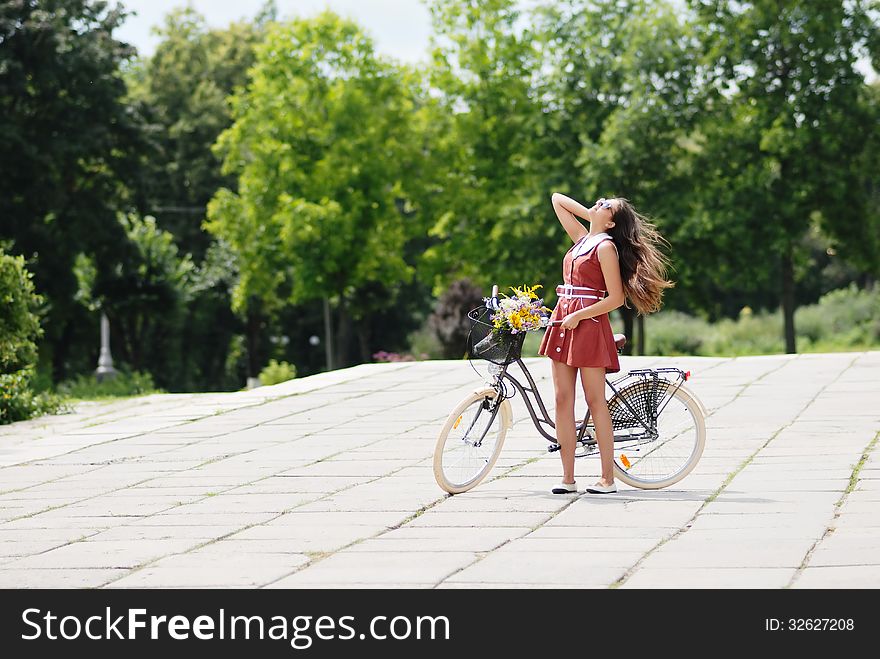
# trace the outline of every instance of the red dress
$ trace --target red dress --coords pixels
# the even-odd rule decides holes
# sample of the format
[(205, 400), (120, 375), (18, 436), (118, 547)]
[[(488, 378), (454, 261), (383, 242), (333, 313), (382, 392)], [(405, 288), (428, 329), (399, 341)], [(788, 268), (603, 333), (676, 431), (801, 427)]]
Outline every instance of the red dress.
[[(590, 319), (582, 320), (574, 330), (566, 330), (559, 326), (548, 326), (540, 346), (539, 353), (573, 367), (604, 367), (607, 374), (620, 371), (618, 356), (608, 313)], [(598, 255), (598, 246), (612, 238), (602, 238), (586, 252), (575, 257), (575, 248), (588, 238), (585, 236), (568, 250), (563, 261), (563, 277), (565, 285), (593, 289), (591, 296), (601, 298), (606, 295), (606, 285)], [(588, 291), (572, 289), (570, 293), (581, 295), (560, 295), (550, 321), (560, 321), (567, 315), (599, 301), (582, 296)]]

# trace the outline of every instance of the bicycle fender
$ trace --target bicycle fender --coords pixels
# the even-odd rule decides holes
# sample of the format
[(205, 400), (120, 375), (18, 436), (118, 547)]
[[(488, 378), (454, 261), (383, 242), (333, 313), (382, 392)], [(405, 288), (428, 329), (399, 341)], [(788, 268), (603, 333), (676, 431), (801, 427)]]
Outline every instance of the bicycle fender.
[(708, 418), (708, 414), (705, 407), (700, 399), (693, 391), (693, 390), (683, 384), (678, 388), (684, 390), (685, 393), (691, 397), (693, 401), (697, 404), (698, 408), (704, 419)]
[[(509, 401), (505, 399), (502, 401), (499, 413), (501, 416), (502, 423), (506, 431), (508, 431), (512, 428), (513, 422), (512, 406)], [(484, 388), (477, 388), (473, 390), (473, 393), (480, 396), (486, 396), (493, 398), (498, 394), (492, 387), (486, 387)]]

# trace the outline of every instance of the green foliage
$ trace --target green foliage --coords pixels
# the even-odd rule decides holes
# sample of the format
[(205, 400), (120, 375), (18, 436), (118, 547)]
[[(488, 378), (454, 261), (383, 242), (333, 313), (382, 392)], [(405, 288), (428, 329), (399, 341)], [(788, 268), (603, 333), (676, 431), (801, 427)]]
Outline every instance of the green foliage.
[(260, 383), (265, 386), (273, 385), (296, 378), (296, 367), (288, 362), (284, 361), (279, 362), (274, 359), (270, 359), (268, 365), (263, 368), (259, 375)]
[[(444, 355), (456, 349), (454, 315), (445, 330), (425, 318), (448, 285), (468, 275), (482, 290), (495, 281), (534, 281), (553, 287), (567, 240), (548, 203), (554, 190), (587, 202), (595, 196), (624, 195), (653, 217), (672, 245), (675, 286), (666, 307), (718, 322), (701, 332), (702, 320), (669, 313), (647, 321), (649, 346), (663, 353), (733, 354), (779, 350), (783, 326), (808, 350), (875, 345), (874, 306), (858, 293), (836, 293), (818, 308), (793, 309), (853, 280), (866, 289), (880, 274), (880, 83), (866, 84), (855, 63), (866, 56), (880, 66), (877, 2), (782, 0), (599, 1), (429, 0), (434, 30), (429, 63), (417, 71), (382, 59), (357, 25), (330, 13), (278, 25), (270, 2), (256, 18), (216, 29), (190, 7), (167, 15), (154, 56), (142, 59), (113, 37), (125, 10), (90, 0), (0, 3), (0, 242), (26, 258), (45, 303), (44, 337), (18, 301), (0, 319), (0, 358), (12, 392), (36, 389), (30, 373), (39, 345), (41, 388), (95, 367), (100, 309), (110, 315), (113, 356), (170, 390), (237, 389), (270, 358), (296, 364), (301, 376), (324, 368), (324, 348), (309, 345), (310, 335), (324, 336), (323, 299), (329, 299), (336, 366), (385, 354), (403, 354), (409, 335), (416, 354)], [(11, 322), (30, 338), (2, 338)], [(0, 294), (6, 294), (12, 269), (0, 271)], [(539, 333), (527, 337), (525, 352), (537, 347)], [(731, 321), (746, 304), (757, 312)], [(783, 301), (784, 314), (765, 313)]]
[(545, 333), (544, 331), (533, 331), (527, 333), (523, 345), (521, 353), (523, 357), (538, 357), (541, 342)]
[(230, 388), (234, 389), (239, 388), (248, 376), (247, 365), (246, 343), (244, 335), (234, 335), (230, 340), (229, 345), (225, 353), (226, 357), (223, 373), (224, 381), (236, 384), (231, 384)]
[(59, 393), (72, 399), (83, 400), (137, 396), (164, 392), (160, 389), (157, 389), (149, 373), (121, 369), (114, 378), (103, 378), (100, 382), (93, 374), (81, 374), (58, 385), (57, 389)]
[(160, 322), (169, 325), (169, 337), (155, 361), (149, 354), (143, 368), (149, 368), (164, 386), (178, 390), (239, 389), (248, 372), (239, 377), (226, 369), (227, 349), (234, 335), (242, 331), (242, 322), (230, 309), (231, 292), (239, 277), (237, 255), (224, 241), (216, 241), (202, 228), (210, 198), (222, 187), (235, 190), (236, 177), (221, 173), (221, 162), (211, 149), (221, 132), (233, 123), (228, 97), (248, 84), (248, 70), (255, 62), (255, 46), (264, 39), (267, 27), (276, 18), (273, 4), (269, 1), (253, 20), (233, 23), (223, 28), (210, 28), (204, 17), (190, 7), (170, 11), (159, 31), (160, 41), (154, 54), (127, 70), (130, 105), (143, 115), (151, 149), (141, 162), (141, 173), (135, 189), (143, 211), (156, 218), (159, 227), (171, 233), (182, 254), (190, 254), (193, 262), (187, 305)]
[(368, 281), (409, 279), (410, 269), (400, 257), (406, 235), (405, 226), (394, 202), (402, 175), (399, 155), (409, 142), (407, 114), (411, 107), (401, 74), (374, 56), (372, 43), (352, 24), (328, 12), (311, 19), (273, 27), (258, 51), (250, 85), (233, 99), (234, 125), (221, 136), (217, 149), (224, 157), (224, 172), (238, 175), (239, 193), (221, 189), (209, 206), (209, 230), (226, 240), (241, 257), (241, 278), (233, 302), (243, 310), (252, 296), (260, 298), (268, 309), (279, 304), (285, 292), (292, 303), (320, 297), (322, 290), (347, 291), (352, 306), (357, 308), (357, 289)]
[[(696, 33), (703, 51), (702, 68), (706, 78), (700, 103), (705, 110), (701, 115), (698, 166), (699, 177), (698, 212), (702, 241), (692, 241), (688, 252), (708, 256), (694, 260), (701, 268), (701, 280), (711, 283), (705, 297), (712, 297), (711, 289), (737, 287), (751, 294), (768, 287), (777, 292), (783, 311), (787, 351), (795, 350), (795, 271), (804, 258), (799, 244), (813, 221), (871, 270), (878, 273), (876, 199), (871, 214), (871, 187), (865, 184), (865, 162), (874, 158), (866, 150), (879, 116), (867, 102), (863, 77), (856, 67), (858, 57), (878, 29), (864, 4), (834, 0), (806, 3), (796, 0), (756, 0), (747, 4), (693, 0)], [(722, 264), (714, 255), (720, 250), (726, 254)]]
[(25, 267), (24, 257), (7, 255), (0, 248), (0, 306), (4, 310), (0, 317), (0, 373), (11, 373), (35, 364), (37, 356), (36, 341), (42, 334), (38, 313), (43, 300), (35, 291), (32, 276)]
[(565, 250), (549, 202), (551, 191), (546, 185), (546, 171), (570, 167), (571, 162), (548, 163), (545, 116), (536, 83), (540, 65), (538, 39), (513, 0), (435, 0), (429, 3), (434, 30), (428, 85), (439, 94), (434, 104), (426, 106), (432, 128), (426, 143), (434, 165), (428, 205), (422, 207), (430, 223), (430, 235), (433, 240), (422, 255), (420, 272), (433, 283), (437, 294), (451, 281), (466, 276), (484, 288), (494, 281), (547, 281), (558, 276), (557, 261)]
[(219, 187), (234, 187), (234, 180), (220, 172), (220, 160), (210, 151), (219, 134), (233, 123), (226, 97), (247, 84), (247, 72), (254, 62), (256, 44), (264, 38), (266, 28), (273, 18), (271, 7), (252, 22), (236, 22), (223, 29), (210, 29), (204, 17), (190, 6), (171, 11), (157, 32), (161, 40), (152, 56), (128, 70), (129, 102), (140, 109), (148, 126), (152, 150), (144, 161), (138, 189), (150, 214), (156, 216), (161, 226), (172, 233), (180, 248), (200, 258), (208, 247), (211, 236), (202, 230), (207, 204)]
[(261, 314), (275, 315), (282, 306), (331, 297), (341, 325), (391, 307), (401, 284), (411, 280), (412, 268), (404, 259), (404, 247), (412, 230), (398, 206), (403, 200), (402, 179), (417, 147), (410, 121), (413, 105), (407, 73), (375, 56), (372, 43), (356, 25), (327, 11), (315, 17), (272, 26), (258, 50), (249, 85), (232, 98), (234, 125), (222, 134), (215, 149), (224, 159), (224, 173), (237, 176), (238, 192), (223, 187), (208, 206), (208, 230), (231, 246), (239, 261), (240, 277), (233, 294), (233, 307), (243, 315), (254, 303)]
[(131, 214), (119, 214), (118, 221), (127, 239), (116, 247), (124, 256), (111, 272), (98, 272), (84, 255), (77, 260), (77, 270), (81, 287), (78, 298), (104, 310), (110, 320), (113, 352), (116, 357), (137, 371), (150, 369), (158, 377), (162, 386), (171, 386), (178, 380), (174, 365), (180, 352), (180, 341), (184, 315), (192, 298), (195, 267), (188, 254), (181, 257), (171, 234), (159, 228), (154, 217)]
[(799, 336), (806, 340), (805, 349), (815, 351), (867, 347), (880, 345), (880, 291), (870, 291), (860, 290), (851, 284), (851, 286), (831, 292), (822, 297), (819, 304), (801, 307), (797, 312), (796, 319)]
[[(734, 356), (740, 355), (780, 353), (785, 349), (781, 334), (782, 316), (781, 311), (754, 313), (745, 307), (737, 320), (726, 319), (713, 323), (675, 311), (663, 311), (647, 320), (647, 354), (674, 355)], [(801, 350), (807, 352), (825, 352), (845, 350), (880, 348), (880, 290), (866, 291), (853, 286), (827, 293), (816, 304), (803, 306), (797, 310), (796, 323)]]
[(770, 354), (784, 352), (784, 343), (782, 339), (782, 313), (777, 311), (752, 314), (743, 314), (736, 320), (726, 318), (716, 323), (704, 342), (703, 354), (732, 356), (754, 354)]
[(137, 113), (128, 111), (123, 101), (126, 88), (119, 69), (133, 54), (133, 49), (112, 37), (125, 15), (124, 10), (109, 3), (80, 0), (54, 0), (50, 2), (0, 2), (0, 156), (0, 239), (12, 238), (15, 251), (29, 258), (36, 286), (47, 299), (46, 352), (58, 377), (87, 356), (80, 342), (88, 334), (87, 311), (73, 299), (76, 288), (72, 267), (77, 253), (91, 254), (98, 263), (111, 268), (122, 232), (113, 220), (117, 209), (130, 201), (126, 184), (136, 173), (135, 161), (143, 140)]
[(645, 322), (648, 327), (646, 334), (646, 347), (648, 354), (669, 355), (694, 354), (702, 354), (701, 350), (704, 344), (709, 338), (707, 330), (708, 326), (706, 322), (683, 313), (674, 311), (665, 311)]
[(0, 248), (0, 308), (3, 312), (0, 316), (0, 425), (62, 410), (63, 406), (58, 398), (48, 393), (35, 394), (33, 385), (34, 369), (37, 358), (37, 339), (42, 335), (39, 314), (43, 300), (35, 291), (32, 276), (25, 267), (24, 258), (7, 255)]
[[(411, 333), (407, 339), (408, 344), (412, 353), (420, 356), (421, 359), (444, 359), (444, 349), (435, 333), (429, 330), (426, 324)], [(461, 357), (464, 353), (465, 344), (462, 344), (462, 348), (457, 357)]]
[(46, 414), (54, 414), (68, 411), (68, 407), (64, 399), (50, 392), (35, 393), (33, 385), (33, 369), (27, 368), (11, 372), (0, 372), (0, 425), (7, 424), (28, 419)]

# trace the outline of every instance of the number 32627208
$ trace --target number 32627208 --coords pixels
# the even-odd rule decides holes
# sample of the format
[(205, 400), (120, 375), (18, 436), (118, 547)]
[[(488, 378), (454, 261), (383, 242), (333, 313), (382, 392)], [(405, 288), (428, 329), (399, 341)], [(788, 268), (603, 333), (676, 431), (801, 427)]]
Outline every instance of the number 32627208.
[(848, 631), (854, 630), (854, 619), (850, 618), (791, 618), (787, 619), (765, 618), (765, 630), (770, 631)]

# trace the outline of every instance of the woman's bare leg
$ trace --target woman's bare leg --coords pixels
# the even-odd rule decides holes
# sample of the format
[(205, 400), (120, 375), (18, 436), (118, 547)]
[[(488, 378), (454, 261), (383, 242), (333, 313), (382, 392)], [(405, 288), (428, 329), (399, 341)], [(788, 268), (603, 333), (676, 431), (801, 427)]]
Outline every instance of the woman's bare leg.
[(576, 439), (574, 415), (575, 386), (577, 374), (577, 369), (564, 363), (552, 360), (552, 373), (555, 395), (555, 416), (556, 434), (560, 447), (560, 453), (563, 469), (563, 483), (570, 484), (575, 482), (574, 471), (575, 449)]
[(611, 420), (605, 396), (605, 368), (581, 367), (580, 371), (582, 384), (595, 429), (597, 441), (600, 450), (601, 468), (601, 484), (609, 486), (614, 483), (613, 460), (613, 434)]

